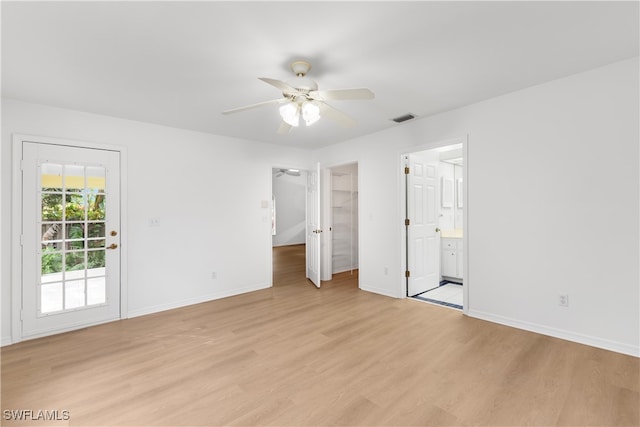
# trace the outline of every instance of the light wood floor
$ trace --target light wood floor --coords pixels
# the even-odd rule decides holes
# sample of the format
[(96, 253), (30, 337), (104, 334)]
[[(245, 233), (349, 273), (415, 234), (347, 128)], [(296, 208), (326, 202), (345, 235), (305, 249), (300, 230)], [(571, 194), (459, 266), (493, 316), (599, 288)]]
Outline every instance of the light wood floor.
[[(103, 425), (349, 425), (438, 425), (545, 426), (564, 425), (639, 426), (639, 359), (465, 317), (457, 311), (412, 300), (398, 300), (358, 290), (356, 274), (344, 273), (318, 290), (304, 278), (304, 246), (276, 249), (274, 288), (8, 346), (2, 349), (2, 409), (69, 410), (71, 420), (58, 423), (80, 426)], [(31, 424), (41, 426), (51, 424), (40, 421)]]

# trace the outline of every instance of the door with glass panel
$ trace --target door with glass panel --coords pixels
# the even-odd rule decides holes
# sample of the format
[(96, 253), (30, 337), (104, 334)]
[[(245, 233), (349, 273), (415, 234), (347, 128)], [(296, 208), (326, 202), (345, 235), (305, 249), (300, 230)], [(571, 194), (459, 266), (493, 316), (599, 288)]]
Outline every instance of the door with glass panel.
[(119, 153), (114, 151), (27, 142), (23, 142), (22, 302), (22, 333), (24, 337), (50, 334), (60, 331), (69, 330), (120, 318), (120, 234)]

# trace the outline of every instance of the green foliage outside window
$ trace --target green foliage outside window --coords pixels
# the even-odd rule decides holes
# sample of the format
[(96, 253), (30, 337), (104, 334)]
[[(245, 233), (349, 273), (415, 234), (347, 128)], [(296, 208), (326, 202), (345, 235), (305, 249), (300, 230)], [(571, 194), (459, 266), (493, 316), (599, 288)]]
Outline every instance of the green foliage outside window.
[[(42, 221), (105, 221), (105, 194), (91, 194), (73, 193), (66, 195), (66, 203), (63, 203), (63, 194), (60, 189), (48, 188), (43, 188), (42, 199)], [(85, 234), (85, 225), (81, 223), (76, 224), (72, 223), (68, 226), (66, 239), (72, 240), (77, 239), (66, 243), (65, 248), (78, 251), (66, 252), (65, 258), (66, 270), (63, 266), (63, 258), (62, 253), (54, 247), (43, 245), (41, 264), (42, 274), (60, 273), (64, 270), (68, 271), (81, 270), (85, 268), (85, 251), (83, 251), (85, 243), (85, 237), (89, 238), (104, 237), (104, 223), (89, 223)], [(105, 249), (86, 251), (86, 269), (105, 267)], [(64, 219), (63, 216), (63, 205), (64, 207)]]
[(57, 273), (62, 271), (62, 253), (53, 249), (55, 248), (45, 247), (42, 253), (42, 264), (41, 268), (42, 274), (46, 274)]

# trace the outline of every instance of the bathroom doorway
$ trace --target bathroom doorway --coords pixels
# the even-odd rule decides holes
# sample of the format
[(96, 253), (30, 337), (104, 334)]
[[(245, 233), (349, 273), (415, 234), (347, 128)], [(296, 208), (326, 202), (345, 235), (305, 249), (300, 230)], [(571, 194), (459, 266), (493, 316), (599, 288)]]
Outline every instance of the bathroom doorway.
[(459, 142), (430, 149), (404, 154), (402, 158), (405, 195), (405, 236), (406, 296), (426, 302), (456, 309), (463, 310), (465, 297), (464, 287), (465, 265), (464, 261), (465, 209), (465, 188), (464, 143)]

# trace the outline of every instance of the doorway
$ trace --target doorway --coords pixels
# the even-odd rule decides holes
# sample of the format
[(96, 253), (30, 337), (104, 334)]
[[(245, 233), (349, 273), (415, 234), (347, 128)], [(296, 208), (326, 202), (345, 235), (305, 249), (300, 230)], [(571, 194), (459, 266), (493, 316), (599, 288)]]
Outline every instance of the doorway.
[(317, 287), (324, 283), (346, 275), (358, 277), (358, 198), (357, 179), (358, 173), (357, 162), (320, 170), (318, 166), (314, 172), (287, 168), (273, 168), (272, 187), (273, 191), (272, 220), (273, 286), (295, 283), (301, 278), (308, 279)]
[(464, 245), (465, 235), (465, 164), (464, 157), (465, 147), (462, 142), (405, 154), (402, 157), (405, 180), (405, 234), (406, 296), (411, 298), (460, 310), (464, 310), (465, 290)]
[(120, 171), (121, 153), (117, 150), (47, 143), (35, 138), (16, 140), (15, 147), (22, 163), (22, 174), (19, 183), (22, 202), (19, 206), (22, 245), (18, 252), (21, 260), (18, 296), (21, 300), (14, 303), (14, 307), (19, 307), (21, 321), (15, 329), (15, 336), (26, 338), (49, 335), (121, 318), (122, 283), (121, 278), (121, 192)]
[(332, 277), (336, 274), (345, 273), (354, 274), (358, 269), (359, 246), (358, 241), (358, 163), (352, 163), (329, 168), (330, 177), (329, 210), (330, 235), (329, 240), (326, 244), (330, 249), (327, 257), (331, 268), (327, 267)]
[(306, 211), (307, 171), (296, 168), (274, 167), (272, 171), (272, 226), (273, 286), (284, 286), (304, 281), (306, 272), (306, 254)]

